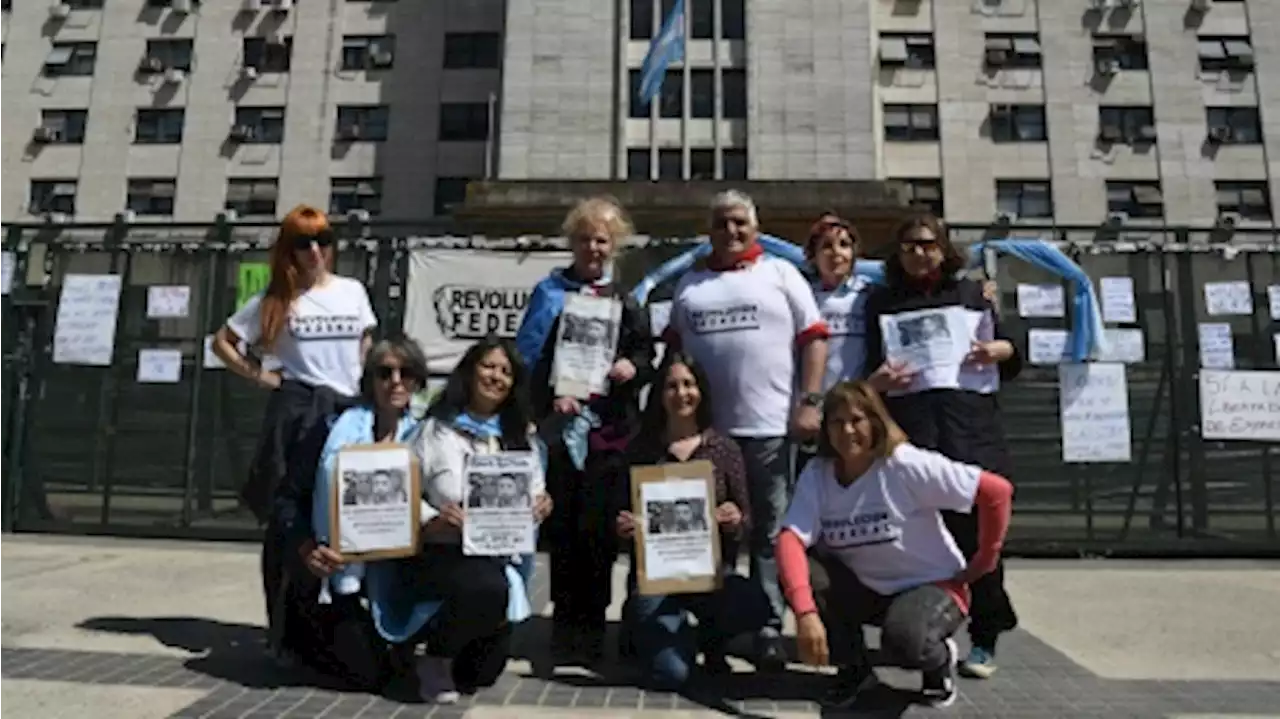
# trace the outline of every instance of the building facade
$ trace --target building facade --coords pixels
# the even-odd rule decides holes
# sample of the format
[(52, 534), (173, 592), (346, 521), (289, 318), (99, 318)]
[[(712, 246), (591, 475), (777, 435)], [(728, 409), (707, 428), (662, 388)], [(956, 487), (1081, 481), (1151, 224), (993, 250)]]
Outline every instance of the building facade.
[(229, 209), (239, 218), (275, 218), (298, 202), (327, 203), (330, 211), (409, 219), (448, 215), (471, 180), (714, 180), (903, 181), (913, 201), (960, 223), (1208, 224), (1218, 220), (1269, 225), (1280, 193), (1280, 29), (1280, 1), (1249, 0), (686, 0), (686, 62), (669, 70), (658, 98), (648, 107), (636, 100), (642, 59), (675, 0), (392, 0), (366, 1), (18, 0), (4, 5), (2, 218), (6, 221), (59, 217), (104, 222), (127, 210), (133, 218), (204, 222)]

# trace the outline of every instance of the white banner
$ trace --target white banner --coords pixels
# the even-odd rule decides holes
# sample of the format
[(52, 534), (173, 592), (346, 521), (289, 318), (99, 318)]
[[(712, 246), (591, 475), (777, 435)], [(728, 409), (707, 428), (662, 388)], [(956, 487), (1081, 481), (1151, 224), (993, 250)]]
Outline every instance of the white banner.
[(405, 332), (422, 345), (427, 355), (430, 372), (437, 375), (450, 372), (469, 346), (490, 333), (509, 338), (514, 338), (534, 286), (553, 269), (570, 265), (569, 252), (539, 252), (526, 253), (467, 250), (438, 250), (420, 249), (410, 253), (409, 283), (406, 301)]

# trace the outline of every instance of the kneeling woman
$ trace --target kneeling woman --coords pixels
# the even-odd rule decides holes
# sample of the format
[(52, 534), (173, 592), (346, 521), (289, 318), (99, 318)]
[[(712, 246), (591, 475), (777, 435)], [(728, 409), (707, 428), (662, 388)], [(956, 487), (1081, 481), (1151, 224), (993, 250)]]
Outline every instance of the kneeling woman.
[[(730, 639), (741, 634), (758, 632), (770, 618), (768, 599), (758, 587), (735, 573), (739, 546), (749, 529), (750, 504), (742, 454), (733, 440), (712, 430), (711, 402), (705, 373), (686, 352), (671, 352), (664, 361), (652, 390), (661, 394), (650, 399), (643, 427), (628, 449), (632, 466), (667, 464), (707, 460), (714, 466), (716, 517), (720, 532), (723, 585), (718, 591), (699, 594), (640, 596), (636, 591), (636, 564), (633, 558), (625, 620), (629, 625), (632, 647), (652, 687), (675, 690), (687, 682), (699, 648), (704, 652), (708, 672), (727, 670), (722, 649)], [(616, 529), (625, 540), (634, 537), (637, 519), (630, 511), (617, 512)], [(698, 619), (698, 642), (690, 634), (687, 618), (691, 613)], [(615, 496), (619, 507), (629, 506), (628, 493), (621, 487)]]
[[(526, 583), (513, 564), (516, 558), (469, 555), (463, 547), (465, 469), (469, 456), (510, 451), (536, 451), (534, 431), (526, 397), (528, 379), (512, 344), (490, 337), (471, 346), (452, 374), (442, 396), (430, 407), (413, 446), (421, 466), (423, 496), (423, 547), (420, 554), (410, 559), (379, 563), (370, 577), (374, 617), (381, 634), (394, 643), (425, 643), (425, 655), (417, 659), (419, 690), (426, 702), (455, 703), (461, 692), (492, 685), (503, 671), (510, 651), (511, 622), (525, 619), (529, 613)], [(545, 493), (545, 477), (540, 465), (530, 480), (529, 489), (535, 521), (543, 520), (552, 507)]]
[[(964, 620), (970, 602), (969, 584), (995, 568), (1010, 519), (1012, 488), (1006, 479), (909, 444), (870, 384), (861, 381), (839, 383), (826, 395), (819, 456), (803, 472), (776, 545), (784, 593), (797, 617), (798, 645), (805, 663), (824, 665), (832, 655), (842, 671), (833, 704), (847, 704), (875, 677), (863, 643), (862, 624), (875, 623), (882, 625), (881, 652), (903, 667), (922, 670), (924, 695), (934, 705), (947, 706), (956, 699), (956, 646), (951, 637)], [(964, 513), (979, 510), (978, 551), (967, 564), (939, 513), (945, 510)], [(810, 559), (805, 549), (817, 546)]]

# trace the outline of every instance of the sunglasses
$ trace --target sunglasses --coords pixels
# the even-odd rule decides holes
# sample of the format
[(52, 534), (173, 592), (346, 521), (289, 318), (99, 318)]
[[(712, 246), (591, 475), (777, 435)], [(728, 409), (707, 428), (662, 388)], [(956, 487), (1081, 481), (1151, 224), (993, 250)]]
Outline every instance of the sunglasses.
[(295, 236), (293, 240), (294, 249), (303, 251), (310, 250), (313, 245), (325, 248), (333, 245), (336, 241), (336, 236), (332, 230), (324, 230), (314, 234), (300, 234)]
[(375, 376), (382, 381), (387, 381), (397, 376), (403, 383), (420, 383), (420, 378), (417, 372), (403, 367), (395, 367), (384, 365), (380, 365), (375, 370)]
[(899, 245), (899, 250), (904, 253), (912, 252), (917, 249), (926, 250), (931, 250), (939, 247), (937, 240), (902, 240)]

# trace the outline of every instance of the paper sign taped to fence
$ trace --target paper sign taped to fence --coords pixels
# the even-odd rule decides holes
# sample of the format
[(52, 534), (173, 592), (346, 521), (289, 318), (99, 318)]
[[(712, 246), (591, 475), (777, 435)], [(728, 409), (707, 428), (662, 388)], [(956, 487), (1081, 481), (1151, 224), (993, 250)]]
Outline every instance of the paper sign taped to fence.
[(236, 306), (237, 311), (243, 307), (253, 296), (266, 290), (270, 280), (270, 267), (269, 263), (241, 262), (238, 267)]
[(669, 325), (672, 306), (672, 301), (652, 302), (648, 306), (652, 337), (661, 338)]
[(1129, 277), (1103, 277), (1100, 281), (1103, 320), (1107, 322), (1124, 323), (1132, 323), (1137, 321), (1136, 305), (1133, 279)]
[(1210, 282), (1204, 285), (1204, 290), (1207, 313), (1211, 316), (1241, 315), (1245, 316), (1252, 315), (1253, 309), (1251, 286), (1247, 281)]
[(409, 272), (404, 329), (407, 334), (419, 341), (427, 353), (429, 369), (432, 374), (448, 374), (470, 345), (491, 333), (507, 338), (515, 337), (535, 285), (552, 271), (569, 263), (569, 254), (565, 252), (503, 252), (472, 250), (412, 250), (409, 260)]
[[(1103, 362), (1130, 363), (1140, 363), (1145, 361), (1145, 343), (1143, 331), (1139, 329), (1119, 328), (1108, 328), (1103, 330), (1107, 346), (1105, 351), (1094, 353), (1093, 359)], [(1054, 365), (1071, 361), (1068, 350), (1070, 331), (1061, 329), (1032, 328), (1028, 332), (1028, 356), (1032, 365)]]
[(118, 275), (97, 275), (69, 274), (64, 277), (56, 316), (53, 355), (53, 363), (98, 366), (110, 366), (113, 358), (115, 333), (122, 278)]
[(190, 286), (149, 286), (147, 300), (147, 317), (152, 319), (171, 318), (183, 318), (189, 315)]
[(1200, 373), (1199, 382), (1202, 437), (1206, 439), (1259, 441), (1273, 443), (1280, 442), (1280, 371), (1231, 371), (1205, 370)]
[(136, 378), (137, 383), (177, 383), (181, 381), (182, 359), (182, 353), (179, 349), (156, 348), (139, 350), (137, 360), (138, 364)]
[(0, 294), (7, 295), (10, 293), (16, 266), (16, 254), (10, 251), (4, 251), (0, 256)]
[(1038, 284), (1017, 284), (1017, 291), (1018, 310), (1021, 317), (1028, 318), (1060, 318), (1065, 316), (1065, 295), (1062, 285)]
[(1088, 363), (1084, 364), (1063, 364), (1059, 366), (1063, 461), (1069, 463), (1126, 462), (1131, 461), (1131, 438), (1128, 394), (1124, 365), (1109, 363)]
[(1272, 320), (1280, 320), (1280, 285), (1270, 285), (1267, 291), (1268, 295), (1269, 313)]
[(1231, 327), (1229, 323), (1199, 323), (1198, 328), (1198, 334), (1201, 368), (1218, 369), (1234, 369), (1234, 351)]

